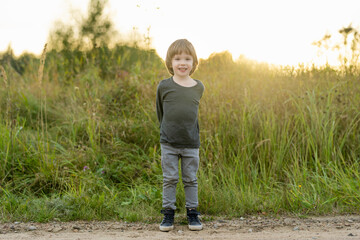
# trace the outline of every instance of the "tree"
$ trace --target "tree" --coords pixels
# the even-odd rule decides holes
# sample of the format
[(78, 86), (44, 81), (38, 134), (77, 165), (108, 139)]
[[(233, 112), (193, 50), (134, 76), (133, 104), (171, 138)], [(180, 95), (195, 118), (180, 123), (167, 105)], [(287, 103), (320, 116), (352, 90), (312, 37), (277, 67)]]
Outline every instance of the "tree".
[(104, 10), (108, 1), (106, 0), (90, 0), (87, 15), (82, 18), (79, 24), (74, 26), (65, 24), (60, 21), (57, 22), (54, 28), (49, 35), (49, 44), (51, 48), (61, 51), (61, 50), (88, 49), (93, 49), (98, 46), (105, 45), (109, 45), (111, 38), (116, 32), (114, 29), (114, 25), (110, 19), (110, 18), (104, 15)]
[(59, 50), (71, 50), (75, 49), (79, 47), (79, 43), (76, 39), (73, 26), (68, 26), (63, 23), (58, 21), (55, 26), (57, 26), (50, 32), (49, 36), (49, 40), (48, 40), (51, 47), (51, 48)]
[(107, 0), (91, 0), (88, 9), (88, 16), (82, 21), (80, 33), (83, 41), (89, 39), (91, 44), (91, 48), (95, 49), (94, 48), (100, 45), (107, 45), (110, 41), (112, 32), (114, 33), (112, 21), (108, 17), (104, 16), (104, 9), (107, 3)]

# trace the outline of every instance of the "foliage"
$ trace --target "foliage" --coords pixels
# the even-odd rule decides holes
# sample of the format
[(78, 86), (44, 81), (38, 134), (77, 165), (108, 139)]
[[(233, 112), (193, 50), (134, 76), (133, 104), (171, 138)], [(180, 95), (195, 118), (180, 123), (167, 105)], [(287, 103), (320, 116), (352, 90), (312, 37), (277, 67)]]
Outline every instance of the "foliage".
[(89, 38), (91, 43), (91, 47), (94, 48), (97, 46), (103, 46), (108, 44), (110, 40), (110, 35), (112, 32), (113, 24), (110, 19), (103, 16), (103, 11), (106, 4), (106, 0), (91, 0), (89, 5), (88, 16), (87, 18), (83, 20), (80, 33), (85, 38)]
[(330, 50), (337, 52), (339, 62), (341, 65), (342, 70), (346, 72), (350, 72), (357, 71), (359, 65), (358, 63), (360, 55), (360, 35), (359, 30), (355, 28), (351, 24), (346, 27), (342, 27), (338, 32), (341, 36), (341, 40), (337, 42), (333, 43), (331, 41), (333, 37), (331, 34), (325, 34), (322, 39), (313, 43), (316, 46), (320, 49), (324, 49), (326, 53)]
[(61, 51), (62, 50), (85, 50), (94, 49), (101, 46), (108, 46), (113, 36), (116, 32), (114, 29), (113, 24), (110, 18), (104, 15), (104, 10), (107, 4), (107, 0), (91, 0), (89, 3), (87, 16), (83, 16), (82, 18), (76, 26), (74, 26), (58, 21), (50, 33), (49, 37), (49, 41), (51, 48)]

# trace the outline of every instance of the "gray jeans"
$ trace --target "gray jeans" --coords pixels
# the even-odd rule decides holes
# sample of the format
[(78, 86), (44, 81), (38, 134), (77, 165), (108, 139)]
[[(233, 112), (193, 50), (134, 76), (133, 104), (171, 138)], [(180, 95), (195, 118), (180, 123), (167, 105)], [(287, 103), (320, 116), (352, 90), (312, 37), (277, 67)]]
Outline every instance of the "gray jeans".
[(177, 148), (173, 147), (169, 144), (161, 143), (161, 162), (163, 173), (163, 208), (177, 209), (175, 205), (176, 199), (176, 188), (179, 178), (179, 160), (181, 157), (181, 163), (182, 181), (184, 185), (186, 205), (184, 206), (187, 208), (194, 208), (198, 207), (198, 186), (197, 179), (196, 175), (199, 167), (199, 148)]

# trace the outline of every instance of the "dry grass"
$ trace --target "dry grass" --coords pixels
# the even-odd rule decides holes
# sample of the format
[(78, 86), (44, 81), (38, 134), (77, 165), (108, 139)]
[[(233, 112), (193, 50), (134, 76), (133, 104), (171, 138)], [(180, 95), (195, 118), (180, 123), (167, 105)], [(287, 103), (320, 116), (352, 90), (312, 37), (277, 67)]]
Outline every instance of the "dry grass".
[(46, 56), (47, 42), (44, 46), (40, 60), (40, 64), (38, 72), (38, 81), (40, 86), (42, 85), (43, 73), (45, 62)]

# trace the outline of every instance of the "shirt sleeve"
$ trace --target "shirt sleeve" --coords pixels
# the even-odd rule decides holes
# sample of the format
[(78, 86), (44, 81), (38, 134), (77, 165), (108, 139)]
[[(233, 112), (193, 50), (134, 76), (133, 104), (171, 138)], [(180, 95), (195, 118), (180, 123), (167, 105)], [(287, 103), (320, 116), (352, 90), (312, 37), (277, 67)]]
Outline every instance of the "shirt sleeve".
[(161, 90), (160, 84), (157, 88), (156, 99), (156, 107), (157, 117), (160, 124), (160, 126), (162, 121), (163, 115), (163, 106)]

